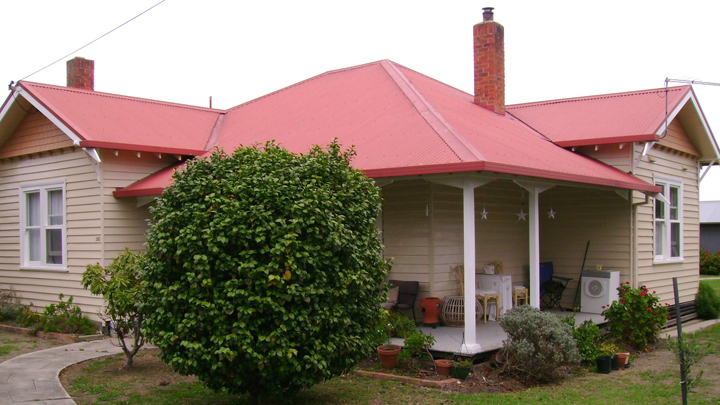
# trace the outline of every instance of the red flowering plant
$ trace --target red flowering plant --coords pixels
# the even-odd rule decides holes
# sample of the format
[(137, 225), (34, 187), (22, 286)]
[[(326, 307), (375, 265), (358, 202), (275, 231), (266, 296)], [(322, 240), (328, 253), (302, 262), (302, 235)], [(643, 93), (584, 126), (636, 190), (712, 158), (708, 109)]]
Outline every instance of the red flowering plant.
[(619, 300), (615, 301), (602, 312), (610, 329), (610, 336), (641, 350), (645, 349), (647, 345), (656, 342), (660, 329), (665, 323), (668, 317), (668, 310), (665, 305), (661, 305), (655, 291), (649, 292), (645, 285), (638, 288), (632, 288), (627, 282), (618, 287)]

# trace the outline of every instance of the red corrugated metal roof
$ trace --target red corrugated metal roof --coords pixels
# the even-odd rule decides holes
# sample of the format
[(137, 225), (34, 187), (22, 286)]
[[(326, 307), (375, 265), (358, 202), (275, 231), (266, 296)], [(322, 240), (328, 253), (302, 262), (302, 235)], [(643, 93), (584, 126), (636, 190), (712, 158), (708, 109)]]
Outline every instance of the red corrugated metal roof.
[(204, 152), (208, 139), (219, 116), (224, 111), (109, 94), (79, 89), (24, 82), (18, 84), (51, 112), (81, 139), (80, 146), (154, 152), (196, 155)]
[[(337, 137), (343, 146), (354, 145), (357, 155), (353, 165), (371, 177), (386, 177), (458, 172), (487, 171), (656, 192), (656, 187), (604, 164), (570, 152), (552, 143), (510, 115), (498, 115), (474, 104), (472, 96), (387, 60), (350, 68), (328, 72), (228, 110), (214, 143), (229, 152), (241, 145), (260, 143), (273, 139), (291, 151), (299, 153), (306, 152), (313, 144), (325, 145)], [(166, 171), (115, 193), (117, 197), (149, 194), (165, 181), (169, 184), (171, 173)]]
[(665, 88), (649, 90), (556, 100), (507, 106), (507, 111), (560, 146), (566, 147), (628, 142), (657, 140), (657, 133), (664, 122), (667, 101), (667, 111), (672, 112), (690, 90), (690, 86), (670, 87), (666, 93)]

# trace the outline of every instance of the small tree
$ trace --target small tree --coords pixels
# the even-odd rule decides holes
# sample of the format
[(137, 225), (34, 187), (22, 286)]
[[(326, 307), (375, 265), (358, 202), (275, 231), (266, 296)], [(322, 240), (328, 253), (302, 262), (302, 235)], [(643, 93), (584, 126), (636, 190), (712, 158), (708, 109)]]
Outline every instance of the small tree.
[[(144, 316), (139, 310), (142, 299), (141, 273), (146, 261), (145, 252), (133, 253), (126, 248), (125, 252), (115, 258), (110, 266), (104, 268), (98, 264), (88, 265), (82, 279), (82, 284), (85, 289), (89, 289), (93, 295), (102, 295), (106, 303), (105, 312), (98, 312), (99, 317), (106, 321), (111, 321), (118, 338), (118, 346), (121, 347), (126, 356), (126, 360), (123, 367), (130, 367), (133, 363), (133, 357), (144, 344), (145, 340), (142, 328), (144, 320)], [(125, 339), (131, 336), (133, 337), (133, 343), (129, 349)]]
[(349, 165), (353, 151), (343, 151), (335, 141), (324, 150), (316, 146), (306, 155), (296, 155), (270, 142), (264, 145), (239, 148), (231, 155), (220, 152), (188, 162), (186, 169), (175, 173), (174, 182), (157, 200), (148, 237), (149, 264), (144, 282), (148, 298), (144, 308), (147, 317), (146, 332), (161, 351), (161, 358), (177, 372), (185, 375), (194, 374), (211, 389), (250, 394), (256, 397), (273, 393), (288, 395), (348, 371), (372, 351), (370, 340), (380, 318), (384, 295), (381, 285), (389, 266), (381, 257), (381, 245), (376, 224), (381, 198), (374, 182)]

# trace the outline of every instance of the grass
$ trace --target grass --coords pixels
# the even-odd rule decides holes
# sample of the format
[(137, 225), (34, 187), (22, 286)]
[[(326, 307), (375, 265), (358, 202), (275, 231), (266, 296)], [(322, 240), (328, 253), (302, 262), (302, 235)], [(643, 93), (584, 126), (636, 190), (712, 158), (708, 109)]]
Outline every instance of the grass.
[[(463, 394), (348, 376), (339, 377), (323, 383), (303, 392), (291, 401), (295, 404), (419, 404), (474, 404), (478, 403), (503, 405), (518, 404), (573, 404), (604, 405), (608, 403), (627, 403), (639, 401), (657, 404), (680, 404), (679, 368), (672, 354), (662, 349), (654, 353), (639, 355), (629, 369), (606, 375), (586, 372), (557, 385), (533, 388), (526, 391), (502, 394)], [(123, 404), (247, 404), (252, 403), (249, 397), (213, 393), (197, 382), (176, 381), (162, 388), (155, 383), (141, 388), (137, 381), (119, 381), (117, 369), (123, 358), (119, 355), (83, 364), (86, 369), (83, 376), (71, 381), (69, 390), (78, 403)], [(705, 368), (704, 381), (689, 398), (689, 402), (695, 404), (717, 404), (720, 396), (720, 368), (718, 354), (710, 355), (710, 362), (700, 366)], [(693, 334), (691, 338), (710, 345), (716, 354), (720, 352), (720, 324), (712, 328)], [(79, 397), (93, 395), (89, 402), (81, 402)]]
[(701, 283), (709, 285), (720, 295), (720, 279), (710, 280), (702, 280), (701, 278)]

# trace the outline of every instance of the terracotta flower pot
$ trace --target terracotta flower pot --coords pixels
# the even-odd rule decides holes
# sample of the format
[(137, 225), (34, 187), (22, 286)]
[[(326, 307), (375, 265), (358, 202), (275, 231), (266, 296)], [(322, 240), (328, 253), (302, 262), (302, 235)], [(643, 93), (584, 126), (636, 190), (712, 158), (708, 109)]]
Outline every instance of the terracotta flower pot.
[(436, 369), (439, 376), (450, 376), (451, 372), (451, 370), (452, 360), (444, 359), (435, 360)]
[(627, 353), (617, 353), (618, 359), (618, 364), (620, 368), (626, 367), (628, 364), (630, 353), (626, 352)]
[(392, 344), (390, 345), (382, 345), (377, 347), (377, 352), (379, 356), (380, 360), (382, 364), (384, 369), (391, 369), (395, 368), (397, 364), (398, 356), (402, 349), (401, 346)]
[(423, 315), (423, 323), (431, 326), (436, 327), (439, 322), (439, 317), (441, 310), (442, 302), (440, 298), (436, 297), (426, 297), (421, 300), (420, 305)]

